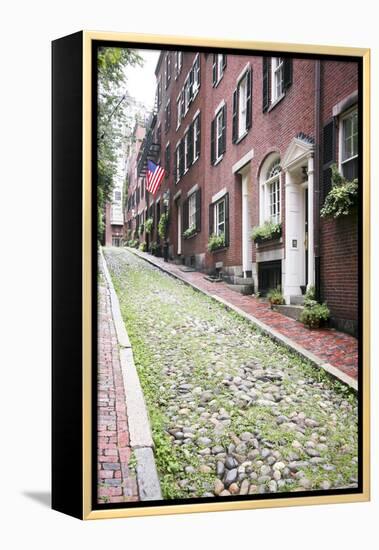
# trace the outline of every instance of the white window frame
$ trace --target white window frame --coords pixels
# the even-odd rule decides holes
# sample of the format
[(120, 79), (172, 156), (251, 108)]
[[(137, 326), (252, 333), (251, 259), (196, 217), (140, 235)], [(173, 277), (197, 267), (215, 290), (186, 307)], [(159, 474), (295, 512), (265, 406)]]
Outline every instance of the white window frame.
[[(200, 71), (200, 58), (198, 53), (194, 61), (192, 68), (193, 74), (192, 95), (192, 99), (194, 99), (198, 93), (200, 85), (198, 75), (199, 77)], [(199, 65), (199, 71), (196, 71), (195, 67), (196, 67), (197, 62)], [(195, 77), (196, 75), (196, 79), (195, 81)]]
[(165, 64), (165, 88), (167, 89), (170, 83), (171, 79), (171, 56), (170, 52), (168, 52), (166, 53)]
[(184, 152), (183, 151), (184, 157), (184, 174), (188, 172), (189, 167), (187, 164), (188, 153), (189, 141), (189, 131), (187, 131), (184, 136), (184, 148), (183, 146)]
[[(265, 179), (262, 184), (261, 191), (262, 191), (263, 205), (261, 205), (261, 215), (260, 220), (262, 224), (265, 221), (269, 221), (273, 223), (280, 223), (281, 221), (282, 210), (281, 205), (281, 171), (274, 173), (271, 177), (269, 174), (276, 170), (280, 165), (280, 159), (277, 158), (271, 162), (265, 174)], [(273, 204), (272, 198), (276, 199)]]
[[(115, 190), (114, 193), (114, 201), (121, 201), (122, 197), (121, 191), (119, 190)], [(117, 197), (119, 193), (119, 198), (117, 198)]]
[[(218, 201), (214, 204), (214, 234), (218, 236), (223, 235), (224, 235), (225, 238), (226, 218), (226, 201), (224, 196), (223, 198)], [(223, 218), (221, 222), (219, 221), (220, 207), (222, 204), (223, 206)], [(221, 232), (220, 227), (223, 226), (223, 230)]]
[(219, 139), (222, 135), (223, 119), (223, 107), (222, 107), (217, 111), (216, 115), (215, 130), (215, 163), (216, 163), (223, 157), (223, 153), (219, 154)]
[[(278, 101), (284, 94), (284, 58), (280, 57), (272, 57), (271, 60), (271, 103)], [(280, 82), (280, 87), (278, 86)]]
[(189, 109), (190, 104), (191, 100), (191, 92), (190, 79), (190, 75), (188, 74), (184, 84), (184, 116), (186, 115)]
[(199, 158), (199, 154), (196, 155), (197, 143), (197, 131), (199, 124), (199, 120), (200, 114), (198, 114), (195, 118), (194, 120), (192, 129), (193, 133), (193, 160), (192, 158), (193, 163)]
[(194, 191), (188, 198), (188, 227), (191, 228), (192, 226), (196, 227), (196, 216), (197, 212), (196, 207), (196, 197), (197, 191)]
[(175, 182), (178, 183), (180, 179), (180, 143), (176, 146), (175, 153)]
[[(359, 134), (358, 133), (358, 110), (356, 106), (340, 116), (339, 125), (339, 145), (338, 143), (339, 151), (338, 157), (339, 161), (339, 171), (343, 174), (343, 165), (354, 159), (358, 157), (358, 150), (359, 146), (358, 141)], [(357, 150), (351, 157), (343, 158), (345, 147), (344, 122), (348, 119), (351, 119), (356, 116), (356, 132), (351, 135), (357, 135)], [(353, 137), (350, 138), (353, 139)]]
[(246, 72), (240, 80), (238, 84), (238, 140), (247, 132), (246, 123), (247, 102), (248, 88), (247, 83), (248, 77), (248, 72)]
[(182, 67), (183, 56), (183, 52), (181, 51), (176, 51), (175, 54), (175, 79), (177, 79), (180, 74)]
[(177, 123), (176, 130), (180, 127), (181, 121), (181, 112), (182, 106), (181, 108), (182, 103), (181, 98), (182, 100), (182, 97), (180, 93), (179, 96), (177, 99), (176, 105), (177, 107)]
[(223, 54), (218, 53), (217, 55), (216, 53), (216, 81), (214, 85), (216, 87), (219, 83), (221, 80), (223, 76)]

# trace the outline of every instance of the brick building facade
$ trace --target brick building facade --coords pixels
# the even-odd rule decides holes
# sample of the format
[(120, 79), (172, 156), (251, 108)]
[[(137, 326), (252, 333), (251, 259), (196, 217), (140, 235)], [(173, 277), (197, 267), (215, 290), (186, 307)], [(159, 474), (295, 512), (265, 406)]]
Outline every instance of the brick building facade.
[[(315, 285), (320, 299), (327, 301), (334, 325), (354, 333), (357, 327), (358, 267), (357, 263), (358, 231), (356, 217), (350, 215), (338, 220), (320, 217), (320, 208), (331, 185), (330, 166), (335, 162), (343, 174), (351, 180), (358, 175), (358, 138), (357, 134), (358, 66), (356, 62), (187, 52), (161, 51), (156, 70), (157, 85), (156, 108), (146, 128), (146, 135), (134, 161), (139, 186), (143, 186), (147, 159), (151, 158), (166, 169), (166, 177), (155, 197), (145, 192), (144, 219), (153, 218), (155, 226), (150, 234), (141, 233), (139, 240), (160, 253), (163, 247), (157, 231), (160, 215), (165, 211), (169, 213), (168, 242), (170, 259), (209, 273), (219, 269), (227, 282), (262, 293), (280, 285), (287, 303), (297, 304), (306, 286)], [(251, 241), (251, 229), (268, 221), (275, 230), (271, 239)], [(131, 204), (137, 189), (129, 184), (129, 197), (126, 218), (129, 227), (135, 218)], [(208, 251), (211, 236), (214, 250)]]

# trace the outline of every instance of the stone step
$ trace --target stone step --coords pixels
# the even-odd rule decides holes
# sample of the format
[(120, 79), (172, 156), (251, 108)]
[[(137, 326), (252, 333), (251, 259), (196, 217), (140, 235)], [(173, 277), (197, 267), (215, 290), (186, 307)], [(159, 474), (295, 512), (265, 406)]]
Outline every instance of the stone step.
[(240, 293), (244, 295), (251, 295), (253, 292), (254, 286), (251, 284), (226, 284), (227, 287), (232, 290)]
[(275, 308), (274, 309), (280, 313), (286, 316), (298, 321), (302, 312), (304, 308), (300, 305), (278, 305), (273, 307)]
[(304, 301), (304, 296), (302, 295), (293, 295), (295, 296), (290, 296), (290, 304), (293, 305), (303, 305)]
[(222, 270), (223, 275), (232, 276), (242, 277), (243, 275), (243, 273), (242, 266), (224, 266), (223, 265)]
[(225, 282), (229, 284), (250, 285), (254, 284), (254, 281), (252, 277), (248, 278), (232, 275), (224, 275), (223, 273), (222, 277)]

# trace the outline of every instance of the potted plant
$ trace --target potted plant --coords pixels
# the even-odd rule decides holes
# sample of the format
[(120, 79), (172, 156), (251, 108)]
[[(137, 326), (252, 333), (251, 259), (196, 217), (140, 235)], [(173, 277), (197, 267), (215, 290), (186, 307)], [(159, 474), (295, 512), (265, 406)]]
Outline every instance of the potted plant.
[(271, 308), (272, 310), (274, 305), (282, 305), (285, 303), (283, 295), (280, 289), (278, 288), (276, 289), (272, 289), (267, 293), (267, 297), (269, 301)]
[(212, 252), (225, 247), (225, 237), (223, 233), (219, 235), (214, 234), (210, 235), (208, 242), (208, 249), (211, 253)]
[(163, 239), (165, 239), (168, 225), (169, 218), (168, 217), (168, 213), (163, 213), (160, 217), (158, 225), (158, 232), (159, 236)]
[(328, 320), (330, 316), (330, 312), (326, 304), (326, 303), (321, 304), (315, 300), (315, 290), (313, 286), (311, 286), (306, 293), (304, 303), (304, 308), (300, 316), (300, 321), (306, 326), (311, 329), (318, 328)]
[(152, 255), (156, 255), (158, 251), (158, 246), (157, 242), (153, 241), (152, 243), (151, 241), (150, 247), (150, 251)]
[(145, 252), (146, 252), (147, 248), (146, 242), (142, 242), (141, 244), (140, 242), (139, 249), (140, 251)]
[(358, 195), (358, 180), (356, 179), (349, 181), (339, 173), (336, 163), (331, 166), (332, 176), (331, 175), (332, 187), (325, 199), (324, 204), (320, 212), (322, 217), (329, 217), (338, 218), (349, 215), (356, 210)]
[(254, 227), (251, 234), (251, 239), (256, 243), (260, 243), (280, 238), (282, 234), (282, 227), (281, 223), (274, 223), (271, 221), (265, 221), (262, 225)]

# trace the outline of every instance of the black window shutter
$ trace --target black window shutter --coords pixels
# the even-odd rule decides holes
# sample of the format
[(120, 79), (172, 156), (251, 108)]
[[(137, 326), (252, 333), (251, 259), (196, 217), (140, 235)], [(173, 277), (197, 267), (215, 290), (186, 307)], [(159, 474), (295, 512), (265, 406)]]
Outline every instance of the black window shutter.
[(196, 230), (199, 232), (201, 229), (201, 189), (198, 189), (196, 193)]
[(183, 231), (187, 230), (189, 226), (189, 203), (188, 198), (184, 200), (183, 207)]
[(226, 193), (225, 198), (225, 246), (229, 246), (229, 193)]
[(179, 175), (181, 178), (184, 172), (184, 140), (182, 139), (179, 145)]
[(214, 87), (217, 81), (217, 54), (213, 54), (213, 63), (212, 67), (213, 75), (213, 85)]
[(270, 65), (270, 61), (268, 57), (263, 57), (263, 73), (262, 77), (263, 87), (263, 112), (266, 112), (268, 110), (270, 101), (269, 78)]
[(190, 125), (187, 136), (187, 156), (186, 163), (188, 169), (192, 163), (193, 159), (193, 129), (192, 125)]
[(213, 165), (215, 162), (215, 125), (216, 119), (213, 119), (211, 125), (211, 164)]
[(209, 235), (212, 235), (214, 232), (214, 204), (211, 203), (209, 206)]
[(200, 124), (201, 120), (200, 113), (197, 118), (197, 133), (196, 148), (195, 155), (196, 157), (200, 156), (200, 147), (201, 133)]
[(171, 101), (169, 101), (167, 109), (167, 127), (169, 130), (171, 123)]
[(233, 107), (232, 128), (232, 142), (235, 144), (238, 138), (238, 87), (233, 93)]
[(170, 148), (168, 145), (166, 148), (165, 171), (166, 171), (166, 177), (168, 177), (170, 173)]
[(291, 86), (292, 82), (292, 59), (290, 58), (286, 58), (284, 59), (283, 68), (283, 79), (284, 89), (286, 90)]
[(184, 92), (184, 88), (181, 93), (181, 119), (183, 119), (185, 114), (185, 109)]
[(221, 154), (225, 153), (226, 149), (226, 113), (227, 115), (226, 105), (224, 105), (222, 109), (223, 109), (222, 120), (222, 136), (221, 138), (222, 140), (220, 152)]
[(322, 167), (323, 165), (322, 174), (322, 201), (324, 201), (331, 188), (332, 184), (331, 177), (331, 166), (335, 161), (336, 133), (335, 121), (333, 120), (326, 124), (323, 129), (322, 144)]
[(222, 60), (222, 67), (224, 71), (227, 65), (227, 56), (224, 54), (223, 53)]
[(196, 63), (197, 77), (198, 83), (198, 87), (200, 87), (200, 55), (198, 55)]
[(247, 131), (251, 126), (252, 122), (252, 73), (251, 67), (248, 71), (247, 76), (247, 93), (246, 114), (246, 127)]

